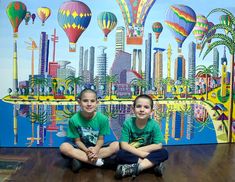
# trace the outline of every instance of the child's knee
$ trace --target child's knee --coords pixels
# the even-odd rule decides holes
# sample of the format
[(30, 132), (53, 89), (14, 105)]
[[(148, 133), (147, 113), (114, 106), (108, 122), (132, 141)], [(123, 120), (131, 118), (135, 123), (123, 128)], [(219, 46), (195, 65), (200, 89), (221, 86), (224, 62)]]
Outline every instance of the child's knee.
[(114, 142), (110, 144), (110, 147), (113, 153), (117, 153), (119, 150), (119, 142)]
[(62, 143), (59, 148), (61, 153), (65, 154), (69, 149), (70, 148), (71, 148), (70, 144), (66, 142), (64, 143)]

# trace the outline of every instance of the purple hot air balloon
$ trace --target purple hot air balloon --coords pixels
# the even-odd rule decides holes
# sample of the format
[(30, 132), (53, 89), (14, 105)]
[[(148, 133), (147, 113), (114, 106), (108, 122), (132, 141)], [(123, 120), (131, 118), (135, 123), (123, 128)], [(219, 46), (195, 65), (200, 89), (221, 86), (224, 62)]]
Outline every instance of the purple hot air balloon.
[(187, 6), (183, 5), (173, 5), (172, 7), (171, 5), (167, 12), (165, 22), (167, 26), (170, 30), (174, 36), (175, 39), (178, 44), (178, 50), (180, 53), (182, 46), (182, 45), (185, 40), (191, 32), (195, 25), (196, 21), (196, 15), (193, 9)]
[(34, 12), (31, 16), (32, 19), (32, 23), (33, 25), (36, 17), (36, 14)]
[[(216, 29), (210, 32), (209, 33), (210, 29), (214, 26), (214, 23), (212, 22), (208, 22), (208, 33), (206, 35), (207, 38), (212, 36), (216, 33)], [(211, 41), (211, 40), (212, 39), (208, 40), (208, 44), (210, 45)]]

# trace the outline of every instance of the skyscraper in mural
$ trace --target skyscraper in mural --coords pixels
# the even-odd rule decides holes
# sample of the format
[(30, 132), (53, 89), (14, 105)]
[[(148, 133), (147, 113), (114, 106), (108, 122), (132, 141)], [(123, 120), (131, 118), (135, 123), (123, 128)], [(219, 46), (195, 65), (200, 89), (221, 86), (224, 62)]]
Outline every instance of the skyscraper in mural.
[(82, 75), (85, 83), (91, 82), (90, 81), (90, 74), (88, 68), (88, 49), (86, 49), (84, 53), (84, 60), (83, 67), (83, 71)]
[(89, 65), (90, 79), (90, 83), (93, 83), (94, 81), (94, 71), (95, 57), (95, 47), (91, 46), (89, 50)]
[(137, 53), (137, 49), (133, 49), (132, 60), (132, 70), (136, 71), (136, 61)]
[(79, 51), (79, 67), (78, 76), (82, 76), (83, 70), (83, 60), (84, 56), (83, 58), (84, 52), (84, 47), (82, 46), (80, 46)]
[(175, 67), (173, 68), (175, 68), (174, 72), (175, 70), (174, 76), (174, 80), (176, 81), (182, 79), (180, 78), (185, 78), (185, 59), (183, 55), (178, 55), (178, 56), (175, 61)]
[(117, 26), (116, 33), (116, 38), (115, 51), (117, 55), (118, 51), (125, 51), (125, 28), (121, 26), (119, 26), (118, 28)]
[(213, 51), (213, 64), (214, 70), (213, 77), (218, 77), (219, 73), (219, 52), (217, 48), (214, 48)]
[[(151, 83), (151, 55), (152, 39), (152, 34), (150, 33), (148, 33), (148, 38), (149, 39), (145, 40), (145, 79), (147, 83)], [(150, 89), (151, 88), (151, 84), (149, 84), (148, 89)]]
[(226, 96), (226, 85), (227, 69), (227, 60), (226, 53), (226, 49), (224, 46), (224, 54), (222, 58), (221, 59), (221, 66), (222, 64), (221, 71), (221, 96), (224, 97)]
[(41, 32), (40, 39), (39, 56), (39, 65), (38, 70), (39, 68), (38, 74), (41, 75), (46, 75), (44, 74), (48, 73), (48, 64), (49, 48), (49, 43), (48, 34), (47, 36), (46, 32)]
[(118, 82), (121, 83), (127, 83), (126, 78), (126, 72), (130, 70), (131, 68), (131, 54), (127, 53), (128, 52), (119, 51), (115, 57), (115, 59), (111, 67), (110, 72), (111, 75), (118, 75)]
[(190, 86), (188, 86), (192, 89), (192, 93), (195, 93), (195, 83), (196, 67), (196, 44), (194, 42), (190, 42), (189, 44), (188, 51), (188, 78), (190, 81)]
[(142, 50), (140, 49), (138, 49), (138, 73), (141, 74), (142, 74)]
[(97, 75), (99, 79), (99, 83), (102, 84), (106, 85), (104, 84), (106, 84), (105, 76), (106, 78), (107, 72), (107, 54), (105, 53), (105, 49), (106, 49), (108, 48), (104, 46), (100, 46), (98, 47), (100, 51), (100, 52), (98, 56), (97, 57)]
[(60, 79), (65, 81), (67, 77), (68, 78), (70, 76), (75, 76), (75, 74), (76, 72), (74, 67), (68, 66), (71, 62), (69, 61), (58, 61), (58, 62), (60, 66), (60, 67), (57, 71), (57, 78), (61, 78)]
[(173, 111), (172, 120), (172, 138), (176, 139), (174, 140), (179, 140), (183, 137), (184, 129), (184, 113), (183, 113), (176, 111), (174, 113)]
[(162, 80), (163, 76), (163, 51), (166, 49), (160, 48), (154, 48), (155, 51), (153, 57), (153, 83), (152, 85), (156, 86), (157, 90), (160, 90), (160, 80)]

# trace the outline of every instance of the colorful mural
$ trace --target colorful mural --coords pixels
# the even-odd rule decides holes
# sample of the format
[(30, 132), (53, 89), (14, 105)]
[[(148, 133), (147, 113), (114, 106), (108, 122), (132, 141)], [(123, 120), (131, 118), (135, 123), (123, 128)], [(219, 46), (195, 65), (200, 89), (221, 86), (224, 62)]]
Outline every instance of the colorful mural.
[(71, 116), (80, 109), (76, 101), (77, 96), (82, 89), (89, 88), (96, 90), (100, 103), (99, 110), (107, 115), (110, 119), (111, 133), (105, 140), (119, 139), (123, 121), (132, 114), (131, 105), (134, 98), (141, 93), (149, 94), (153, 98), (155, 111), (153, 116), (160, 124), (164, 137), (164, 145), (202, 144), (235, 142), (234, 79), (235, 27), (235, 9), (231, 0), (224, 2), (213, 2), (208, 7), (208, 2), (192, 0), (159, 1), (151, 0), (147, 1), (139, 0), (108, 0), (67, 1), (57, 0), (57, 4), (46, 0), (35, 2), (28, 0), (16, 1), (6, 0), (0, 3), (0, 41), (1, 63), (0, 72), (1, 76), (0, 105), (0, 147), (57, 147), (65, 140), (68, 121)]

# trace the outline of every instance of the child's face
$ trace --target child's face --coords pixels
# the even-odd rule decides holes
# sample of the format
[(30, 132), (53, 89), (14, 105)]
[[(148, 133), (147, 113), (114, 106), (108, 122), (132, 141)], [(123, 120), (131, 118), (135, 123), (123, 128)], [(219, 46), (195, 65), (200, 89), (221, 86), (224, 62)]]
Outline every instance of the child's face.
[(96, 98), (96, 94), (92, 92), (87, 92), (83, 93), (83, 94), (80, 100), (78, 100), (79, 103), (82, 111), (88, 114), (91, 114), (95, 112), (97, 105), (98, 102)]
[(136, 104), (134, 108), (134, 112), (137, 118), (137, 119), (146, 120), (148, 119), (152, 112), (153, 111), (151, 107), (151, 101), (149, 99), (145, 98), (140, 98), (136, 100)]

